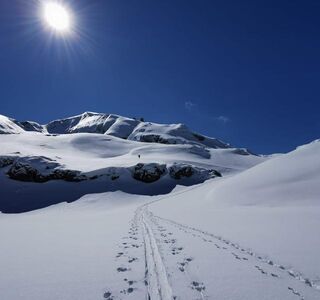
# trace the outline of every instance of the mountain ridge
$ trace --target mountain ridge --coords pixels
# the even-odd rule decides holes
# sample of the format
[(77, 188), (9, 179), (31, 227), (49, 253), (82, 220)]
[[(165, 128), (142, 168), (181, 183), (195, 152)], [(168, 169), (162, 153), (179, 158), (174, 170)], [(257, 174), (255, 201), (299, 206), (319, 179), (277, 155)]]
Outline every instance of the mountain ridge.
[(152, 122), (145, 122), (142, 117), (140, 119), (124, 117), (116, 114), (110, 114), (91, 112), (84, 112), (82, 114), (54, 120), (44, 125), (38, 123), (33, 121), (20, 121), (1, 115), (0, 116), (0, 134), (19, 134), (28, 131), (32, 131), (47, 134), (61, 134), (84, 133), (95, 133), (109, 135), (120, 138), (134, 141), (150, 143), (173, 144), (194, 144), (201, 145), (205, 147), (226, 149), (231, 147), (229, 143), (224, 142), (219, 139), (206, 136), (191, 130), (184, 124), (163, 124)]

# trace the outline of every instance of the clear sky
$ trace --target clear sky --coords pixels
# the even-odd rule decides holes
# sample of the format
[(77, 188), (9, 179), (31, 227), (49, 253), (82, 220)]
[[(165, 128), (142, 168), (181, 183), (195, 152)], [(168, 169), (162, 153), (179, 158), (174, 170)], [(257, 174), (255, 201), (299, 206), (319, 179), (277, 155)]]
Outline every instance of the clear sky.
[(74, 115), (87, 111), (114, 113), (131, 117), (143, 117), (147, 120), (164, 123), (185, 123), (191, 128), (207, 135), (217, 137), (239, 147), (246, 147), (258, 153), (285, 152), (320, 137), (320, 1), (226, 0), (156, 0), (62, 0), (73, 10), (77, 33), (71, 36), (52, 36), (39, 20), (39, 0), (0, 0), (0, 113), (21, 120), (27, 119), (45, 123), (53, 119)]

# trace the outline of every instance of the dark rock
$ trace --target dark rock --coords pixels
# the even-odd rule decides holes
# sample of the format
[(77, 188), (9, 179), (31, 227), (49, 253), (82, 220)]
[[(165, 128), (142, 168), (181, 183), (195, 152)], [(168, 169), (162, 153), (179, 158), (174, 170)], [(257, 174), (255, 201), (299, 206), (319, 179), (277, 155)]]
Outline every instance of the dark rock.
[(2, 168), (13, 164), (13, 163), (17, 157), (13, 156), (0, 156), (0, 168)]
[(29, 121), (24, 121), (22, 122), (16, 122), (17, 126), (18, 125), (26, 131), (45, 132), (44, 126), (41, 125), (35, 122)]
[(153, 134), (143, 134), (145, 135), (140, 135), (140, 139), (139, 140), (140, 142), (153, 143), (167, 144), (171, 144), (174, 142), (171, 142), (168, 140), (164, 138), (159, 135)]
[(234, 148), (236, 149), (232, 150), (232, 153), (245, 156), (251, 155), (255, 155), (256, 157), (256, 154), (255, 154), (249, 150), (245, 148)]
[(53, 160), (49, 158), (45, 157), (23, 157), (15, 160), (10, 168), (6, 174), (12, 179), (29, 182), (37, 182), (41, 183), (46, 182), (50, 180), (60, 180), (76, 182), (88, 179), (85, 175), (83, 175), (78, 171), (63, 169), (61, 165)]
[(169, 168), (169, 175), (174, 179), (179, 180), (183, 178), (189, 178), (193, 176), (199, 179), (206, 180), (210, 178), (218, 177), (222, 177), (222, 175), (219, 171), (211, 169), (211, 170), (206, 169), (197, 167), (191, 165), (185, 164), (176, 163)]
[(210, 177), (222, 177), (222, 175), (219, 171), (215, 170), (209, 170), (209, 171), (212, 176)]
[(118, 175), (112, 175), (111, 177), (111, 181), (112, 179), (113, 181), (118, 179), (120, 176)]
[(157, 163), (152, 163), (146, 164), (140, 163), (135, 166), (131, 168), (132, 172), (132, 176), (137, 180), (147, 183), (151, 183), (156, 181), (160, 179), (162, 175), (166, 174), (167, 168), (166, 170), (166, 165), (156, 164)]
[(178, 165), (175, 165), (169, 168), (169, 173), (172, 178), (176, 179), (180, 179), (183, 177), (190, 177), (194, 174), (194, 170), (191, 166), (187, 165), (182, 166)]
[(205, 137), (199, 134), (195, 133), (193, 133), (193, 136), (199, 141), (204, 141), (205, 139)]

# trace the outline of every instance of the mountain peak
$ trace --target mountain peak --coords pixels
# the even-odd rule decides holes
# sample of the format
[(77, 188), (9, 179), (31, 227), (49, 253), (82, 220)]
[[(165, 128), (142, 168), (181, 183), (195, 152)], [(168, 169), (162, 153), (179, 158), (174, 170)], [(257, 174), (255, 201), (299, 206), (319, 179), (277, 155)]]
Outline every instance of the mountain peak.
[(0, 134), (19, 134), (28, 131), (33, 131), (42, 133), (57, 134), (90, 133), (110, 135), (116, 137), (140, 142), (151, 143), (174, 144), (189, 144), (212, 148), (229, 148), (230, 145), (215, 138), (208, 137), (192, 131), (186, 125), (181, 123), (175, 124), (161, 124), (149, 122), (145, 122), (143, 118), (138, 119), (125, 117), (118, 115), (86, 111), (82, 114), (65, 118), (54, 120), (45, 125), (41, 125), (36, 122), (30, 121), (25, 121), (21, 122), (2, 116), (0, 119)]

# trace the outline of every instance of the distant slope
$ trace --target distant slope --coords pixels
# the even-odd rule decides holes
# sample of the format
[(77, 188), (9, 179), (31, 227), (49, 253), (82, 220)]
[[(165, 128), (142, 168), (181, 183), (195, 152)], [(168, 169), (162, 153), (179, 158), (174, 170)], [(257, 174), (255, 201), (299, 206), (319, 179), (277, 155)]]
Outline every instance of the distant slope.
[(228, 148), (229, 144), (223, 142), (217, 139), (204, 136), (191, 131), (185, 124), (158, 124), (120, 116), (112, 114), (107, 114), (88, 112), (86, 112), (80, 115), (51, 122), (45, 126), (48, 132), (55, 134), (78, 133), (80, 132), (105, 134), (125, 139), (133, 140), (142, 142), (170, 144), (200, 144), (212, 148)]
[(16, 134), (21, 133), (24, 131), (21, 127), (16, 124), (15, 120), (12, 119), (2, 115), (0, 115), (0, 134)]
[(243, 172), (220, 185), (214, 189), (208, 196), (209, 199), (221, 199), (221, 205), (231, 204), (242, 205), (304, 205), (309, 204), (316, 205), (320, 205), (320, 139), (309, 144), (299, 147), (290, 153), (278, 156)]
[(83, 114), (67, 118), (52, 121), (45, 125), (41, 125), (35, 122), (28, 121), (20, 122), (3, 116), (0, 120), (0, 134), (17, 134), (26, 131), (33, 131), (45, 133), (56, 134), (87, 133), (94, 133), (110, 135), (119, 138), (142, 142), (168, 144), (187, 144), (200, 145), (212, 148), (229, 148), (230, 145), (215, 138), (211, 138), (192, 131), (185, 124), (158, 124), (112, 114), (108, 114), (89, 112)]

